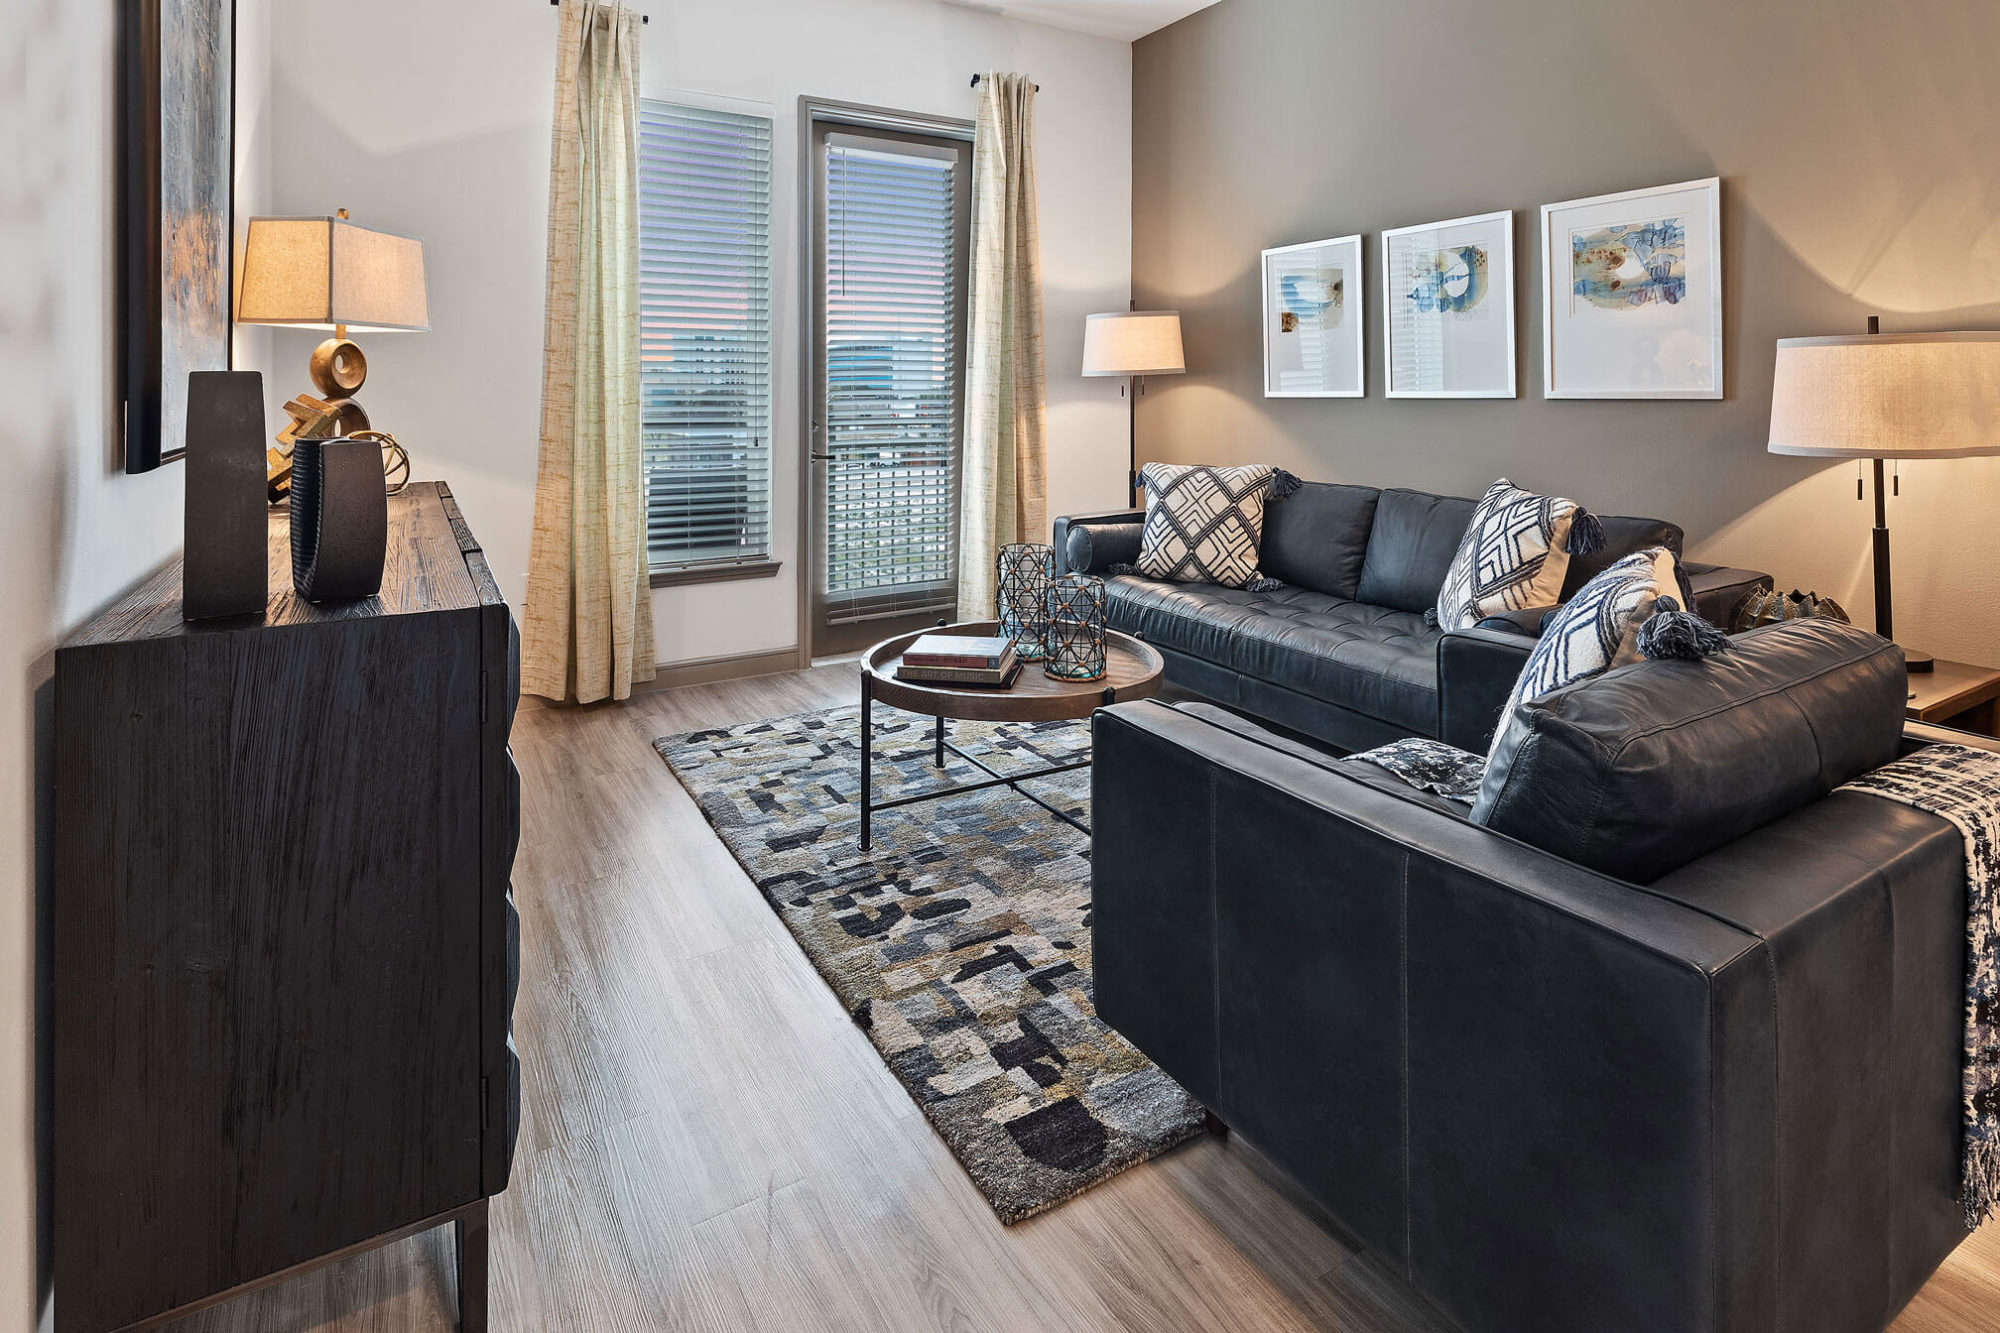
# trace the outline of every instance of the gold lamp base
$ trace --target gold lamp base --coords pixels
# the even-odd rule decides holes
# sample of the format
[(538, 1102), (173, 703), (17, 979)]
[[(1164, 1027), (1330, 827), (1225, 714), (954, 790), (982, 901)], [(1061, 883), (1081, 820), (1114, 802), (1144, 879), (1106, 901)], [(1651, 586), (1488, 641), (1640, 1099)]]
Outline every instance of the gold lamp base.
[(267, 495), (272, 504), (284, 500), (289, 494), (293, 448), (298, 439), (374, 437), (385, 447), (385, 479), (397, 492), (408, 482), (409, 466), (407, 454), (391, 436), (373, 431), (367, 412), (353, 397), (367, 379), (367, 359), (356, 343), (346, 337), (345, 326), (337, 326), (334, 337), (322, 341), (309, 357), (309, 378), (324, 399), (302, 393), (284, 405), (289, 421), (276, 437), (276, 446), (267, 450)]

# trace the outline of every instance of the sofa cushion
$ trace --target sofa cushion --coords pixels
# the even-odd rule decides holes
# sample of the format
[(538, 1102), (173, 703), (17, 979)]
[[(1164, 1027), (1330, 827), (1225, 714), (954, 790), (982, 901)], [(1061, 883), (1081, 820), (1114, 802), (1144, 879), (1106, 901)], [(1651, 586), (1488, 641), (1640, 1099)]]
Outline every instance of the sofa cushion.
[(1581, 506), (1569, 499), (1534, 494), (1501, 477), (1491, 485), (1479, 502), (1450, 565), (1436, 605), (1437, 623), (1445, 630), (1472, 628), (1489, 615), (1555, 605), (1559, 601), (1573, 546), (1596, 548), (1594, 519), (1579, 530), (1577, 523), (1587, 518)]
[(1665, 547), (1679, 561), (1683, 552), (1684, 534), (1677, 525), (1660, 520), (1640, 517), (1607, 517), (1599, 515), (1599, 522), (1604, 538), (1604, 545), (1595, 552), (1570, 556), (1559, 599), (1566, 602), (1592, 578), (1618, 560), (1637, 551), (1651, 547)]
[(1379, 493), (1372, 487), (1306, 481), (1291, 495), (1269, 501), (1258, 562), (1263, 574), (1294, 586), (1346, 599), (1356, 598)]
[(1147, 506), (1136, 567), (1149, 578), (1243, 588), (1259, 580), (1258, 559), (1265, 508), (1278, 473), (1270, 464), (1230, 467), (1149, 463), (1140, 472)]
[(1749, 631), (1703, 661), (1641, 660), (1521, 705), (1523, 738), (1496, 777), (1492, 766), (1474, 812), (1474, 821), (1606, 874), (1644, 884), (1825, 796), (1835, 787), (1898, 756), (1907, 690), (1902, 654), (1893, 644), (1850, 625), (1802, 620)]
[(1380, 492), (1356, 598), (1362, 602), (1418, 614), (1433, 606), (1476, 506), (1473, 500), (1402, 489), (1390, 489)]
[(1292, 586), (1261, 594), (1209, 585), (1179, 585), (1128, 575), (1106, 580), (1113, 626), (1141, 634), (1150, 642), (1313, 697), (1326, 699), (1417, 734), (1434, 735), (1437, 727), (1437, 630), (1426, 625), (1420, 614), (1373, 606)]

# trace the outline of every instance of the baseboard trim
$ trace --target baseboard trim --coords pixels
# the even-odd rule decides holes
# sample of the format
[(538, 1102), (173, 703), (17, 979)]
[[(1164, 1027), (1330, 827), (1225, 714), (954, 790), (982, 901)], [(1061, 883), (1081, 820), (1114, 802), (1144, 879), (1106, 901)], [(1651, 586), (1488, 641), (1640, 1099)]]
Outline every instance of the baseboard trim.
[[(796, 647), (780, 650), (694, 659), (658, 665), (654, 680), (633, 683), (632, 694), (637, 695), (688, 686), (801, 670)], [(516, 705), (521, 709), (574, 706), (568, 701), (553, 701), (523, 692)]]
[(798, 670), (798, 654), (795, 646), (779, 650), (696, 659), (659, 665), (654, 680), (634, 685), (634, 693), (648, 692)]

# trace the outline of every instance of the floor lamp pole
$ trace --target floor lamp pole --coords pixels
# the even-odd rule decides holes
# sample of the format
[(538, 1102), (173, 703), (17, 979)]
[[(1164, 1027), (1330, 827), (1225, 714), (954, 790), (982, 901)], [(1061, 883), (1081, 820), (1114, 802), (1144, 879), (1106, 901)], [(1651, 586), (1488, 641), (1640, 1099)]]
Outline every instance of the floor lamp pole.
[(1885, 477), (1883, 459), (1872, 459), (1874, 496), (1873, 568), (1876, 632), (1885, 639), (1894, 640), (1889, 532), (1886, 522)]
[[(1874, 524), (1872, 532), (1873, 576), (1876, 631), (1880, 637), (1894, 642), (1890, 538), (1886, 515), (1887, 490), (1884, 460), (1878, 457), (1871, 460), (1874, 497)], [(1929, 655), (1916, 653), (1905, 648), (1906, 669), (1916, 674), (1934, 671), (1935, 661)], [(1880, 316), (1870, 315), (1866, 331), (1872, 336), (1880, 333)]]
[(1139, 489), (1136, 456), (1136, 402), (1142, 377), (1134, 375), (1128, 377), (1127, 395), (1128, 399), (1128, 504), (1135, 509), (1139, 504)]

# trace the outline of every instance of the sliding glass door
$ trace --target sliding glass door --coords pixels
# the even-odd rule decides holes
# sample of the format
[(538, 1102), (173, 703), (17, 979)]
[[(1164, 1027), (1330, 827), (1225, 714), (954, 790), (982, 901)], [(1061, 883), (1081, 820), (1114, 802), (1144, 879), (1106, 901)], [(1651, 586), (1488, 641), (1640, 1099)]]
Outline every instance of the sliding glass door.
[(813, 292), (810, 557), (812, 650), (815, 656), (853, 651), (895, 633), (952, 616), (956, 600), (959, 472), (968, 255), (971, 146), (958, 139), (818, 122), (814, 127)]

